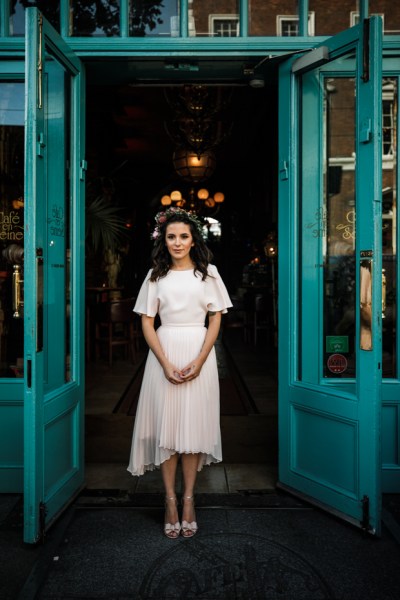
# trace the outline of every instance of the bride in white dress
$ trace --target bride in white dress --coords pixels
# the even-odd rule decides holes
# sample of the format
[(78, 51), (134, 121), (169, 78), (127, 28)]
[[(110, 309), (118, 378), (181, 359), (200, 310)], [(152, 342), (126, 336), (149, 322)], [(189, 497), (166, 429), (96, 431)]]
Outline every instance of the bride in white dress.
[[(225, 286), (215, 266), (210, 264), (211, 254), (202, 238), (202, 225), (196, 216), (176, 207), (156, 215), (156, 227), (152, 235), (155, 242), (153, 253), (153, 266), (141, 287), (134, 310), (141, 315), (143, 333), (150, 350), (147, 359), (138, 405), (133, 434), (131, 453), (128, 469), (133, 475), (141, 475), (146, 471), (161, 467), (166, 497), (164, 534), (175, 540), (181, 532), (184, 537), (192, 537), (197, 531), (193, 495), (197, 472), (205, 465), (222, 461), (219, 409), (219, 384), (214, 345), (219, 332), (222, 313), (232, 306)], [(179, 458), (181, 458), (184, 485), (182, 523), (179, 521), (175, 488), (175, 477)], [(162, 325), (156, 330), (154, 324), (157, 313)], [(204, 324), (207, 316), (208, 320), (207, 329)]]

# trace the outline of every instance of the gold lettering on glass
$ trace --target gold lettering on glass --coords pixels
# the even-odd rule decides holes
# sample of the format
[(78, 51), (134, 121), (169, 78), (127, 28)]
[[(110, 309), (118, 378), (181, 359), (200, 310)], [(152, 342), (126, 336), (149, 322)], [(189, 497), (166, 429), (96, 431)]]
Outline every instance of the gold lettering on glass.
[(23, 227), (21, 223), (21, 218), (20, 214), (16, 211), (13, 210), (8, 212), (0, 211), (0, 241), (7, 241), (18, 242), (22, 241), (24, 236), (24, 232)]
[(345, 220), (346, 218), (346, 223), (340, 223), (336, 226), (336, 230), (342, 231), (342, 235), (343, 239), (348, 240), (355, 240), (355, 210), (351, 210), (346, 213)]
[(326, 211), (325, 207), (320, 207), (315, 213), (315, 221), (305, 225), (305, 229), (311, 230), (312, 234), (314, 238), (320, 238), (325, 237), (326, 233)]

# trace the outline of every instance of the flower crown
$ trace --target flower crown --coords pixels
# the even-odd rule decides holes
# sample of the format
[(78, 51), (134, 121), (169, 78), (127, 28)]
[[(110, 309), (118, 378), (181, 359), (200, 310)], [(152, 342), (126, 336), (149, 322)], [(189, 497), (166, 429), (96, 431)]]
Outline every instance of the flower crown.
[(160, 227), (166, 223), (171, 217), (175, 215), (185, 217), (190, 220), (197, 230), (201, 236), (202, 234), (203, 224), (197, 216), (196, 214), (187, 211), (181, 208), (176, 207), (172, 207), (167, 209), (156, 214), (155, 219), (156, 225), (151, 235), (151, 239), (155, 241), (159, 238), (160, 234)]

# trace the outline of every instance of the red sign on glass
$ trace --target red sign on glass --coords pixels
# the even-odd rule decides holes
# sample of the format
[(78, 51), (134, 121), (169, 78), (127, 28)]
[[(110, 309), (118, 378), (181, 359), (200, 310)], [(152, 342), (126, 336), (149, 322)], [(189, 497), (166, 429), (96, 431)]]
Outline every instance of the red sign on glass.
[(346, 357), (341, 354), (333, 354), (328, 357), (327, 363), (327, 367), (332, 373), (337, 374), (343, 373), (347, 368), (347, 361)]

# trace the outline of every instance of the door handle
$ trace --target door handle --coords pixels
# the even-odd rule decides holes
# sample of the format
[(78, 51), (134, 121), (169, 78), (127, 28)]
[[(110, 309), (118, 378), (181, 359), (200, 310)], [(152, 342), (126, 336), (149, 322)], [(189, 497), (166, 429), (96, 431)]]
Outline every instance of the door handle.
[(382, 269), (382, 318), (383, 320), (386, 316), (386, 269)]
[(12, 288), (13, 310), (13, 318), (23, 318), (23, 307), (24, 303), (23, 298), (23, 285), (24, 281), (23, 276), (22, 266), (14, 263), (13, 267)]
[(372, 251), (361, 251), (362, 260), (360, 262), (360, 268), (359, 283), (360, 289), (359, 293), (360, 303), (360, 349), (362, 350), (371, 351), (373, 346), (372, 335), (372, 316), (373, 312), (372, 301), (372, 281), (373, 259), (368, 257), (372, 255)]

